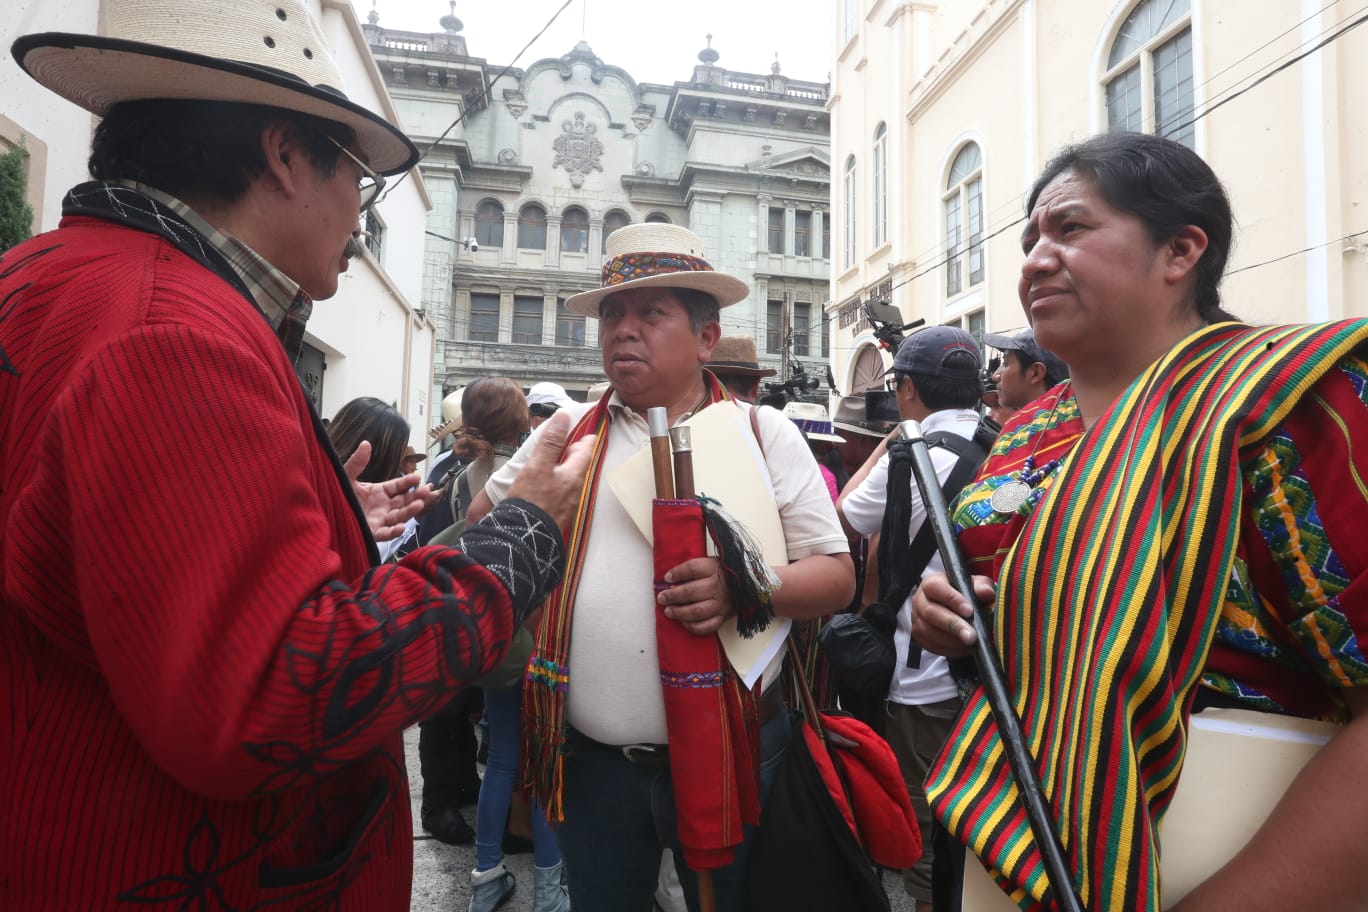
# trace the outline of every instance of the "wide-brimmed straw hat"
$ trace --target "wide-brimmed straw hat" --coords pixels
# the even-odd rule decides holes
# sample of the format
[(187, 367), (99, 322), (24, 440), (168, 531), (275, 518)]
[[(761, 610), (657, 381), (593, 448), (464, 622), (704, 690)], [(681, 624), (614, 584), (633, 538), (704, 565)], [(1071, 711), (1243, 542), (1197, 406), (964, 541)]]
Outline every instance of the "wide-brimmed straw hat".
[(118, 102), (164, 99), (237, 102), (269, 106), (307, 114), (343, 124), (355, 131), (357, 148), (374, 171), (392, 175), (412, 168), (419, 152), (396, 126), (344, 96), (340, 72), (304, 0), (150, 0), (106, 0), (106, 34), (96, 35), (51, 32), (22, 36), (13, 43), (12, 53), (19, 66), (41, 84), (90, 112), (103, 116)]
[(833, 427), (826, 408), (818, 403), (800, 402), (789, 402), (784, 407), (783, 414), (795, 423), (809, 441), (820, 441), (841, 444), (846, 442), (843, 438), (833, 433)]
[(717, 343), (705, 367), (719, 377), (734, 376), (766, 377), (775, 375), (777, 370), (761, 367), (758, 362), (757, 348), (752, 336), (723, 336)]
[(670, 224), (648, 222), (624, 226), (614, 231), (606, 240), (606, 259), (601, 272), (601, 288), (573, 295), (566, 302), (567, 309), (581, 315), (598, 317), (600, 301), (618, 291), (647, 287), (695, 289), (714, 296), (721, 308), (743, 301), (749, 293), (748, 285), (736, 277), (716, 271), (706, 259), (701, 239), (689, 229)]
[(432, 440), (437, 441), (452, 433), (462, 425), (462, 403), (465, 387), (461, 387), (444, 397), (440, 405), (440, 411), (445, 422), (429, 431), (429, 436)]

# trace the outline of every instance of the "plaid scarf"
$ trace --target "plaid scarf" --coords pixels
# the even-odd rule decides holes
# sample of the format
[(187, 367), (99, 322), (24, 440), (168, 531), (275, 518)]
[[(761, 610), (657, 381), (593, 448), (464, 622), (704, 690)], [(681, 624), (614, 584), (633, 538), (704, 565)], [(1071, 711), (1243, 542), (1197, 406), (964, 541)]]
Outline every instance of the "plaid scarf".
[[(609, 405), (611, 390), (578, 422), (568, 435), (565, 448), (591, 434), (596, 436), (577, 511), (566, 538), (566, 571), (558, 588), (549, 596), (545, 614), (537, 631), (524, 682), (523, 703), (522, 787), (531, 789), (552, 822), (563, 820), (563, 757), (566, 731), (565, 712), (570, 678), (569, 655), (573, 614), (610, 434)], [(732, 397), (710, 372), (703, 370), (706, 398), (700, 409)]]
[[(1368, 337), (1368, 324), (1357, 322), (1257, 329), (1224, 323), (1191, 335), (1141, 375), (1081, 441), (1004, 560), (993, 624), (1006, 678), (1085, 905), (1092, 910), (1160, 910), (1157, 826), (1174, 794), (1186, 747), (1187, 716), (1212, 642), (1236, 551), (1241, 503), (1240, 462), (1273, 431), (1319, 378)], [(982, 689), (973, 694), (927, 781), (928, 796), (939, 819), (986, 864), (1023, 910), (1046, 909), (1045, 873)]]

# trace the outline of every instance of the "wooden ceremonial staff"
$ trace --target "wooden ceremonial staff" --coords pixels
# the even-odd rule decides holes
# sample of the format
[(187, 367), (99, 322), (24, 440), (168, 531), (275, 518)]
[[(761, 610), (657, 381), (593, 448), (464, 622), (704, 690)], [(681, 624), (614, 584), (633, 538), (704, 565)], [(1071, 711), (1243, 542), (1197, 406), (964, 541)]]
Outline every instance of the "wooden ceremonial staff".
[(910, 444), (913, 471), (950, 582), (973, 606), (971, 622), (976, 635), (974, 658), (995, 723), (1005, 747), (1010, 767), (1021, 791), (1031, 831), (1040, 850), (1051, 890), (1059, 912), (1084, 912), (1084, 906), (1076, 890), (1059, 835), (1055, 832), (1047, 800), (1037, 774), (1035, 762), (1027, 745), (1009, 695), (999, 657), (992, 644), (982, 608), (957, 545), (948, 508), (919, 424), (916, 420), (906, 420), (899, 425), (899, 437)]
[[(656, 498), (661, 499), (691, 499), (694, 495), (690, 429), (685, 427), (669, 429), (666, 408), (654, 407), (647, 410)], [(696, 871), (701, 912), (717, 912), (712, 870)]]

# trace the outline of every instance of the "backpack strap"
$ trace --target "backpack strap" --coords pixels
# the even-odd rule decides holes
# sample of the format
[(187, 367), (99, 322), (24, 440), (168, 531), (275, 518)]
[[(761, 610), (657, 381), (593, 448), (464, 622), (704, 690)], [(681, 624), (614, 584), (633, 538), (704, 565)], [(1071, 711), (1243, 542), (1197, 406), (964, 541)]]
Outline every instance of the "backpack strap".
[[(927, 445), (947, 449), (956, 455), (956, 463), (941, 487), (947, 503), (952, 503), (962, 488), (971, 481), (984, 461), (996, 435), (981, 422), (972, 440), (949, 432), (934, 432), (926, 436)], [(923, 521), (906, 552), (906, 574), (903, 578), (912, 582), (907, 594), (918, 584), (921, 576), (938, 548), (930, 522)], [(906, 667), (920, 668), (922, 648), (913, 640), (909, 644)], [(908, 491), (900, 495), (911, 498), (910, 484)], [(989, 446), (982, 446), (984, 437)]]

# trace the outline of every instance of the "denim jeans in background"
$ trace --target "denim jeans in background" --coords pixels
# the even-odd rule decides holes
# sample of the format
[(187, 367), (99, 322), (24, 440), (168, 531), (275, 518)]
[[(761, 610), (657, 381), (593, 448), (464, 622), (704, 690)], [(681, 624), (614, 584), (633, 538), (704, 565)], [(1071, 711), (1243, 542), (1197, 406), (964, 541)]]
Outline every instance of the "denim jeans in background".
[[(651, 908), (663, 848), (672, 848), (689, 912), (698, 912), (697, 876), (685, 866), (677, 835), (675, 802), (669, 770), (644, 769), (629, 762), (618, 748), (600, 744), (571, 729), (564, 763), (565, 819), (556, 830), (564, 860), (572, 907), (597, 912), (639, 912)], [(746, 860), (757, 828), (748, 826), (733, 863), (713, 873), (718, 912), (744, 912), (742, 902)], [(792, 732), (788, 714), (782, 711), (760, 728), (761, 802), (767, 798)]]
[[(479, 797), (476, 820), (476, 868), (482, 872), (498, 865), (503, 860), (502, 843), (519, 764), (521, 743), (521, 687), (506, 688), (486, 688), (485, 693), (485, 712), (489, 727), (489, 755)], [(559, 848), (539, 804), (534, 799), (531, 810), (535, 866), (545, 868), (553, 867), (561, 861)]]

